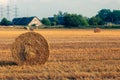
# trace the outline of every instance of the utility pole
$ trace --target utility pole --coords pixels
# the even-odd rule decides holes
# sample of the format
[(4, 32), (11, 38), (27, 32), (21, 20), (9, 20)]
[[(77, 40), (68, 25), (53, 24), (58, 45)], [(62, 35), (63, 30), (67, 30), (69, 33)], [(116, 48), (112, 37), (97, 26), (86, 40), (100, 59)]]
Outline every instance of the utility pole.
[(18, 16), (18, 9), (16, 5), (15, 4), (15, 9), (14, 7), (15, 10), (15, 12), (14, 15), (16, 19)]
[(11, 6), (7, 5), (7, 17), (9, 21), (10, 19), (10, 7)]
[(0, 14), (1, 18), (0, 16), (1, 20), (3, 17), (3, 6), (1, 4), (0, 9)]

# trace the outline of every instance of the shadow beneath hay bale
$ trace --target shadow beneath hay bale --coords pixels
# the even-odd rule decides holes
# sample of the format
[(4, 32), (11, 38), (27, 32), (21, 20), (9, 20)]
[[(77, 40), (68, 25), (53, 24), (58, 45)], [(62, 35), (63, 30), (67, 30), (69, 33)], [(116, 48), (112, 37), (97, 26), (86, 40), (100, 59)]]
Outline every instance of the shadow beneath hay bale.
[(78, 80), (74, 77), (68, 77), (68, 80)]
[(13, 66), (18, 65), (18, 64), (12, 61), (0, 61), (0, 66)]

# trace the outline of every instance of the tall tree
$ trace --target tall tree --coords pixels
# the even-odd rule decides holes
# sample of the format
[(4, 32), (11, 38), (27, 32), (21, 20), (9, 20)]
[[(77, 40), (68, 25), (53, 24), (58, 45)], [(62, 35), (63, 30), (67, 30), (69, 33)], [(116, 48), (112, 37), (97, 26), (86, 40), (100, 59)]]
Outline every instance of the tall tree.
[(110, 9), (103, 9), (98, 12), (98, 16), (104, 21), (108, 21), (108, 18), (107, 20), (109, 13), (110, 15), (111, 11)]
[(89, 19), (89, 24), (92, 25), (103, 25), (104, 23), (102, 19), (98, 16), (96, 16)]
[(41, 21), (44, 25), (51, 26), (51, 23), (49, 19), (47, 18), (43, 18)]
[(113, 22), (115, 23), (119, 23), (120, 25), (120, 10), (113, 10)]
[(59, 11), (57, 15), (59, 17), (63, 17), (64, 15), (65, 14), (61, 11)]
[(58, 17), (59, 16), (55, 15), (54, 14), (53, 21), (51, 22), (53, 26), (57, 25), (58, 23)]
[(76, 27), (88, 25), (87, 20), (86, 19), (81, 16), (83, 15), (71, 14), (66, 14), (64, 17), (64, 22), (65, 26), (70, 27)]
[(84, 26), (89, 26), (89, 25), (88, 21), (86, 17), (82, 17), (81, 20), (81, 25)]

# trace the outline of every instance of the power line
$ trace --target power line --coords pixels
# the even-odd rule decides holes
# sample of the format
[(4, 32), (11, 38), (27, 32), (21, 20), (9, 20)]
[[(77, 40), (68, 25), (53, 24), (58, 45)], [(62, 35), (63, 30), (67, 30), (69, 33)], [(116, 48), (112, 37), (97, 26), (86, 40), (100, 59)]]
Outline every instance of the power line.
[(5, 17), (9, 20), (11, 20), (13, 18), (17, 18), (19, 16), (18, 13), (18, 8), (16, 0), (12, 1), (14, 0), (9, 0), (9, 1), (6, 5), (6, 6), (2, 4), (4, 3), (0, 3), (0, 18), (1, 20), (4, 16)]

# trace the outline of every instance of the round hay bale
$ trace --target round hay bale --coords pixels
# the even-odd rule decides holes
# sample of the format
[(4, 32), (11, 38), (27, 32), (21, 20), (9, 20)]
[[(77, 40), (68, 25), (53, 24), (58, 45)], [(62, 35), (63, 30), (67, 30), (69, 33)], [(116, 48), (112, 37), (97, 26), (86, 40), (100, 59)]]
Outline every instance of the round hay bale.
[(100, 28), (96, 28), (95, 27), (94, 32), (97, 33), (101, 32), (101, 29)]
[(24, 33), (20, 35), (20, 36), (16, 38), (12, 45), (11, 52), (12, 52), (12, 56), (15, 62), (19, 65), (30, 65), (43, 64), (48, 60), (49, 54), (49, 47), (47, 42), (45, 38), (41, 35), (35, 32), (26, 32), (28, 33)]

